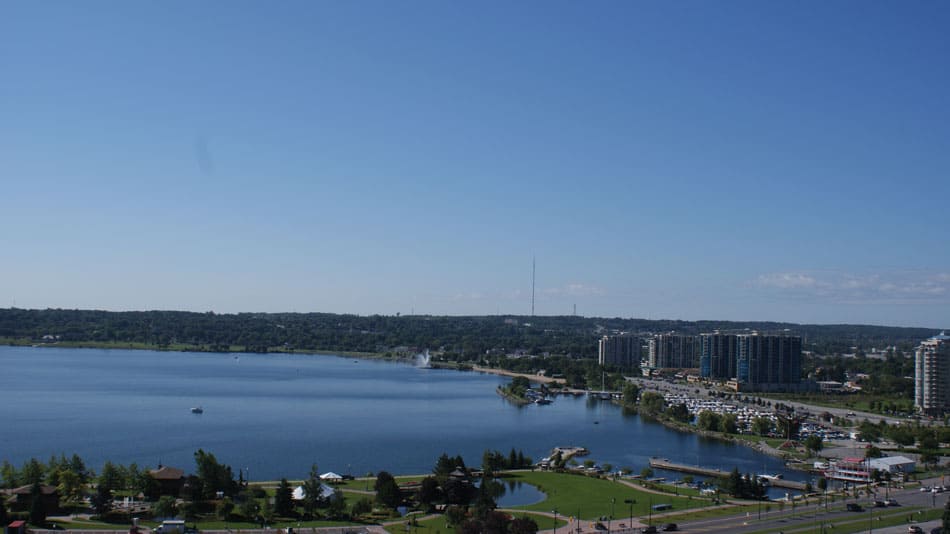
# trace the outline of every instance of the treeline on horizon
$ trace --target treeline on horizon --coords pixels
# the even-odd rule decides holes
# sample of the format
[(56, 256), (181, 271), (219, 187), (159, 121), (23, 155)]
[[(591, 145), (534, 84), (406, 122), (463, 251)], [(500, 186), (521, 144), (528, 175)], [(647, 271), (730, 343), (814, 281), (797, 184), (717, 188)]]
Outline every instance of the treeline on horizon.
[(56, 336), (63, 342), (128, 343), (193, 350), (266, 352), (276, 348), (308, 351), (389, 352), (396, 347), (441, 350), (451, 359), (472, 359), (494, 350), (523, 351), (529, 354), (556, 354), (579, 358), (597, 358), (597, 340), (601, 335), (615, 331), (695, 334), (717, 330), (789, 331), (803, 337), (804, 349), (823, 354), (838, 354), (891, 346), (907, 351), (924, 339), (937, 333), (934, 329), (864, 325), (806, 325), (779, 322), (693, 321), (565, 316), (496, 316), (358, 315), (323, 313), (249, 313), (227, 314), (174, 311), (112, 311), (51, 309), (40, 310), (0, 308), (0, 339), (42, 341), (45, 335)]

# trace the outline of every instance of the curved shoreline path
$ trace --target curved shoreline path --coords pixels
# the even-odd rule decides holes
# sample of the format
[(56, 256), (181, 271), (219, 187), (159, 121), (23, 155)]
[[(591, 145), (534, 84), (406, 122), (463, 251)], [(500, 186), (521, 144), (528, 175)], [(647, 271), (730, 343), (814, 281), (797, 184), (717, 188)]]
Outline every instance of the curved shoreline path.
[(519, 373), (502, 369), (482, 367), (477, 365), (472, 367), (473, 371), (510, 377), (523, 377), (531, 381), (548, 384), (553, 383), (562, 384), (566, 384), (566, 379), (549, 377), (542, 375), (523, 373)]

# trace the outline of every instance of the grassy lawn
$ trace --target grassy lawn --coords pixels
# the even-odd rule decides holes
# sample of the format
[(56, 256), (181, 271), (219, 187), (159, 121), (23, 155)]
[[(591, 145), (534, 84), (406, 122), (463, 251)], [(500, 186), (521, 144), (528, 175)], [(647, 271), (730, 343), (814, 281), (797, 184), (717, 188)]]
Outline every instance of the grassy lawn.
[[(338, 487), (344, 490), (374, 491), (375, 477), (370, 478), (358, 478), (354, 480), (349, 480), (339, 484), (332, 484), (331, 486), (335, 488)], [(396, 482), (400, 484), (407, 482), (419, 482), (428, 475), (414, 475), (412, 476), (395, 476)]]
[(630, 517), (630, 506), (625, 500), (633, 500), (633, 516), (648, 516), (651, 504), (673, 504), (672, 512), (710, 505), (708, 500), (692, 499), (670, 495), (658, 495), (635, 489), (617, 482), (578, 475), (547, 472), (521, 472), (507, 474), (505, 480), (518, 480), (534, 485), (547, 495), (547, 499), (542, 502), (515, 508), (520, 509), (547, 512), (555, 510), (560, 514), (588, 519), (611, 515), (611, 500), (614, 499), (613, 514), (615, 518)]

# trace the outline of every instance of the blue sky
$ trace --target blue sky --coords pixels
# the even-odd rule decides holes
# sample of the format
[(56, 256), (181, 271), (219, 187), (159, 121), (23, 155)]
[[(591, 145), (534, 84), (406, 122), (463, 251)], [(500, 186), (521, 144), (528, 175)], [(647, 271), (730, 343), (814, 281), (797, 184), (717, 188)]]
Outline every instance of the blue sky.
[(629, 317), (867, 323), (940, 327), (950, 324), (950, 250), (947, 246), (950, 179), (950, 5), (944, 2), (299, 2), (6, 2), (0, 10), (0, 306), (28, 307), (381, 313), (482, 314), (530, 312), (531, 258), (537, 257), (537, 312)]

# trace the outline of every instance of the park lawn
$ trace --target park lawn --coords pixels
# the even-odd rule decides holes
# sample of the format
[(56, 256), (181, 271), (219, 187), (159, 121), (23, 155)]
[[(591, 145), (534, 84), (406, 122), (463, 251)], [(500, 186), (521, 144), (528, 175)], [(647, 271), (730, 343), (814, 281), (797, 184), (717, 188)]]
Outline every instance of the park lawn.
[(629, 517), (631, 507), (624, 500), (633, 500), (633, 516), (647, 516), (651, 505), (662, 504), (673, 504), (672, 512), (708, 505), (709, 501), (679, 497), (672, 495), (660, 495), (639, 490), (614, 481), (564, 473), (542, 472), (519, 472), (504, 475), (506, 480), (518, 480), (534, 485), (548, 496), (543, 502), (512, 508), (545, 512), (557, 510), (559, 515), (576, 516), (586, 519), (612, 515), (616, 518)]
[[(352, 480), (348, 480), (338, 484), (330, 484), (334, 488), (338, 487), (345, 490), (370, 491), (374, 491), (376, 477), (362, 477)], [(430, 475), (410, 475), (408, 476), (394, 476), (398, 485), (406, 482), (418, 482)]]
[(684, 496), (700, 497), (701, 493), (698, 489), (692, 488), (685, 484), (676, 485), (676, 484), (661, 483), (659, 484), (654, 484), (654, 486), (661, 490), (675, 495)]

